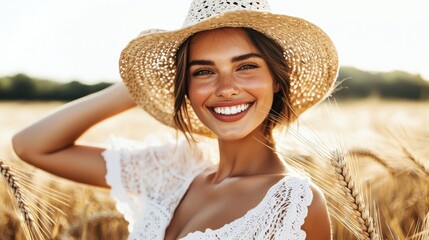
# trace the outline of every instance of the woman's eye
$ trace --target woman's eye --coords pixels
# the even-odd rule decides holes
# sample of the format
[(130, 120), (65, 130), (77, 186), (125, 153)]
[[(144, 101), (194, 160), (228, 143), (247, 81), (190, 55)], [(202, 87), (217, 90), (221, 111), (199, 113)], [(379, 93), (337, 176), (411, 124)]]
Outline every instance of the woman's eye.
[(256, 68), (258, 68), (258, 65), (254, 64), (245, 64), (241, 65), (238, 69), (239, 70), (248, 70)]
[(213, 72), (209, 70), (204, 69), (202, 70), (198, 70), (193, 73), (192, 76), (201, 76), (213, 74)]

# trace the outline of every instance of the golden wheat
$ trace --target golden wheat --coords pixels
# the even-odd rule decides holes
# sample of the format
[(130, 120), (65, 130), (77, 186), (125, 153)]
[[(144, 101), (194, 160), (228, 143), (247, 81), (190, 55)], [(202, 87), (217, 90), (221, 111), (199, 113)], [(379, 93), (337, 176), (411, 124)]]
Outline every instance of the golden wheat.
[(353, 179), (353, 177), (343, 154), (338, 151), (333, 151), (331, 159), (331, 163), (334, 168), (338, 178), (339, 183), (347, 197), (347, 199), (355, 212), (355, 216), (357, 217), (359, 222), (361, 226), (362, 233), (369, 239), (373, 240), (380, 239), (375, 227), (374, 226), (373, 218), (370, 215), (369, 210), (365, 204), (362, 197), (360, 192)]
[(424, 162), (417, 157), (416, 156), (410, 149), (410, 148), (405, 145), (402, 145), (401, 148), (407, 158), (412, 161), (419, 170), (427, 176), (425, 177), (429, 177), (429, 169), (424, 163)]
[(354, 147), (356, 148), (349, 149), (347, 153), (347, 155), (357, 157), (368, 157), (372, 159), (378, 163), (382, 166), (392, 175), (396, 175), (398, 174), (398, 170), (394, 168), (384, 159), (376, 153), (371, 150), (367, 149), (360, 148)]
[[(11, 169), (4, 161), (0, 160), (0, 166), (1, 174), (7, 185), (13, 200), (17, 203), (12, 205), (17, 207), (18, 215), (22, 216), (23, 221), (21, 221), (24, 234), (27, 239), (47, 239), (51, 237), (50, 226), (55, 225), (55, 220), (52, 216), (58, 213), (65, 214), (61, 209), (52, 203), (58, 203), (62, 205), (66, 205), (67, 198), (58, 191), (40, 186), (34, 183), (29, 177), (32, 173), (22, 171), (17, 169)], [(46, 201), (40, 197), (43, 195), (48, 199)]]
[[(84, 221), (79, 222), (71, 226), (69, 230), (68, 229), (68, 234), (74, 236), (82, 234), (87, 228), (92, 226), (106, 222), (110, 222), (110, 223), (114, 221), (124, 222), (124, 220), (123, 215), (117, 212), (113, 211), (108, 211), (104, 212), (100, 212), (90, 217)], [(87, 225), (86, 227), (84, 226)]]
[[(429, 132), (425, 126), (429, 120), (428, 109), (429, 103), (395, 103), (378, 102), (370, 106), (365, 101), (343, 105), (341, 111), (335, 114), (334, 118), (325, 128), (313, 129), (321, 138), (308, 144), (300, 144), (306, 148), (316, 148), (316, 150), (295, 151), (294, 138), (278, 147), (285, 159), (297, 168), (307, 170), (316, 184), (322, 187), (327, 198), (332, 220), (334, 240), (359, 239), (367, 236), (360, 232), (360, 223), (352, 216), (356, 214), (349, 210), (353, 204), (349, 203), (342, 188), (334, 187), (339, 183), (328, 158), (332, 158), (332, 147), (338, 147), (338, 141), (331, 144), (326, 143), (331, 138), (322, 136), (326, 133), (342, 127), (339, 132), (349, 141), (353, 140), (350, 148), (340, 148), (345, 157), (358, 188), (368, 206), (372, 208), (372, 202), (377, 202), (378, 216), (370, 211), (375, 223), (375, 228), (383, 227), (379, 234), (385, 240), (429, 240), (428, 214), (429, 210), (429, 181), (425, 181), (418, 167), (410, 163), (410, 159), (400, 146), (405, 145), (415, 158), (427, 166), (424, 158), (429, 152), (428, 144), (424, 144), (421, 139), (428, 141)], [(86, 222), (99, 213), (114, 212), (115, 206), (107, 191), (95, 188), (90, 188), (78, 184), (51, 178), (47, 181), (38, 181), (43, 172), (35, 175), (28, 175), (26, 180), (21, 179), (21, 174), (15, 174), (22, 189), (29, 189), (29, 180), (34, 189), (48, 187), (74, 197), (69, 200), (69, 207), (64, 208), (67, 217), (54, 209), (52, 218), (54, 222), (49, 239), (82, 239), (82, 231), (70, 236), (70, 229), (76, 226), (87, 226), (85, 233), (88, 239), (126, 239), (126, 223), (119, 221), (97, 220), (93, 223), (85, 224), (83, 220), (88, 215)], [(134, 139), (141, 139), (158, 127), (155, 123), (149, 127), (142, 126), (141, 122), (153, 121), (146, 117), (141, 117), (141, 111), (136, 109), (122, 115), (117, 119), (106, 122), (93, 129), (83, 140), (93, 142), (103, 142), (115, 128), (115, 134)], [(0, 154), (12, 153), (11, 147), (5, 143), (10, 141), (11, 134), (33, 120), (27, 116), (39, 116), (60, 104), (32, 104), (0, 103), (0, 116), (14, 116), (10, 118), (0, 118), (0, 125), (6, 133), (0, 136)], [(26, 222), (17, 220), (17, 216), (13, 209), (5, 204), (0, 204), (0, 239), (26, 239), (19, 224)], [(389, 177), (385, 173), (389, 170), (373, 157), (374, 161), (364, 161), (372, 157), (359, 154), (348, 154), (347, 149), (366, 149), (382, 159), (391, 167), (400, 173)], [(423, 124), (414, 126), (405, 119), (400, 122), (406, 124), (406, 133), (399, 134), (400, 129), (389, 124), (395, 117), (395, 108), (407, 113), (402, 115)], [(403, 143), (392, 142), (392, 135), (378, 132), (369, 125), (375, 122), (388, 127), (400, 137)], [(10, 198), (6, 192), (9, 187), (0, 187), (0, 202), (9, 203)], [(309, 125), (322, 121), (323, 117), (317, 113), (308, 115)], [(29, 167), (11, 161), (12, 170), (23, 169), (28, 172)], [(44, 202), (56, 203), (48, 197), (52, 194), (37, 192)], [(22, 193), (32, 201), (26, 203), (35, 203), (26, 191)], [(39, 221), (39, 214), (36, 210), (34, 221)], [(12, 160), (12, 154), (0, 158)], [(373, 135), (361, 135), (361, 128), (365, 132)], [(312, 135), (300, 137), (311, 140)], [(9, 114), (15, 112), (22, 112), (27, 114)], [(127, 122), (127, 127), (123, 127), (123, 122)], [(426, 223), (422, 222), (426, 217)]]
[(37, 236), (39, 231), (35, 228), (34, 223), (33, 217), (30, 211), (30, 207), (29, 207), (24, 199), (22, 191), (17, 179), (17, 178), (13, 173), (9, 166), (0, 159), (0, 168), (1, 174), (3, 178), (6, 182), (8, 187), (12, 194), (13, 198), (16, 202), (18, 206), (19, 212), (23, 217), (25, 224), (23, 225), (24, 231), (28, 238), (31, 239), (37, 238)]
[[(405, 130), (403, 126), (397, 126), (395, 131), (391, 128), (386, 127), (379, 130), (396, 146), (396, 148), (400, 149), (406, 158), (411, 161), (419, 172), (424, 174), (427, 177), (429, 177), (429, 168), (422, 159), (418, 157), (416, 153), (411, 149), (414, 149), (408, 145), (410, 145), (407, 141), (414, 139), (408, 135), (410, 134)], [(426, 143), (429, 144), (429, 141)]]
[[(342, 147), (341, 142), (335, 134), (322, 139), (307, 126), (305, 134), (293, 129), (288, 129), (289, 137), (293, 137), (294, 142), (299, 142), (301, 147), (307, 150), (307, 155), (294, 153), (294, 151), (282, 149), (282, 146), (287, 145), (286, 143), (278, 144), (277, 148), (284, 158), (288, 160), (288, 163), (297, 169), (301, 169), (308, 173), (312, 176), (312, 180), (322, 189), (328, 201), (328, 208), (332, 217), (338, 221), (359, 239), (379, 239), (379, 235), (373, 222), (374, 221), (369, 212), (368, 208), (366, 208), (357, 183), (353, 179), (347, 163), (344, 158), (337, 158), (341, 155), (332, 155), (332, 148)], [(353, 219), (349, 216), (357, 216)]]
[[(373, 205), (373, 202), (368, 200), (370, 190), (368, 185), (362, 186), (359, 181), (354, 180), (355, 176), (360, 176), (351, 172), (356, 167), (351, 167), (349, 162), (345, 158), (346, 143), (334, 128), (325, 125), (336, 121), (337, 116), (332, 116), (336, 109), (335, 104), (328, 103), (321, 108), (317, 113), (317, 122), (310, 124), (305, 121), (301, 121), (280, 132), (280, 136), (290, 140), (280, 142), (277, 147), (289, 164), (310, 174), (313, 180), (323, 191), (327, 199), (328, 207), (330, 214), (336, 222), (337, 228), (340, 226), (345, 228), (358, 239), (381, 239), (382, 230), (379, 224), (374, 224), (380, 221), (377, 214), (366, 206), (364, 199)], [(333, 234), (339, 239), (348, 234), (338, 233), (340, 229), (335, 229), (338, 234)]]

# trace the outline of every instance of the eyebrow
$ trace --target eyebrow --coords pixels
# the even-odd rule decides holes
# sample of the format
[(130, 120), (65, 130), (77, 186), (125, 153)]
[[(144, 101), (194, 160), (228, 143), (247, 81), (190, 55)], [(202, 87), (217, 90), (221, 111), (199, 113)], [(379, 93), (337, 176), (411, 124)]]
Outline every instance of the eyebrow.
[[(233, 57), (231, 60), (231, 62), (236, 62), (245, 60), (254, 57), (261, 58), (263, 57), (259, 54), (257, 53), (249, 53), (242, 55)], [(215, 65), (214, 61), (208, 60), (193, 60), (189, 62), (188, 67), (195, 65), (211, 65), (211, 66)]]

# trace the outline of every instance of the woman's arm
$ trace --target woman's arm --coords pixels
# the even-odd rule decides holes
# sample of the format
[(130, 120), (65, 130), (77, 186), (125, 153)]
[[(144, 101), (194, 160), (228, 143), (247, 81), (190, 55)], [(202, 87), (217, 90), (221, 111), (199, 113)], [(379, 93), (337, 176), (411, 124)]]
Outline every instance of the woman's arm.
[(302, 227), (302, 228), (306, 233), (306, 240), (332, 240), (331, 233), (331, 229), (329, 216), (326, 201), (324, 196), (321, 190), (317, 187), (313, 185), (312, 188), (313, 195), (313, 199), (311, 204), (308, 209), (308, 214)]
[(135, 106), (135, 104), (130, 97), (126, 88), (121, 82), (99, 92), (69, 103), (65, 105), (58, 110), (21, 131), (16, 134), (12, 140), (13, 147), (18, 156), (23, 160), (37, 167), (54, 174), (72, 180), (93, 185), (107, 187), (105, 179), (106, 168), (105, 163), (101, 155), (103, 148), (79, 145), (74, 143), (84, 132), (97, 123), (103, 120)]

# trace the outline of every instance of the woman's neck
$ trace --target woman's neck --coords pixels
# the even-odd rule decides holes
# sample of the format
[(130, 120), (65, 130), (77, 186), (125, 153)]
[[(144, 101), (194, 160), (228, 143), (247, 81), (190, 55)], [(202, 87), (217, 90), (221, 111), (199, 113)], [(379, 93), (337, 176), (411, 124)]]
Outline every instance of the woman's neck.
[(219, 157), (220, 157), (218, 169), (212, 180), (215, 182), (220, 182), (225, 179), (231, 177), (240, 177), (256, 175), (278, 174), (286, 172), (286, 168), (284, 164), (277, 155), (273, 145), (269, 139), (258, 131), (256, 131), (241, 139), (232, 141), (218, 140), (219, 144)]

